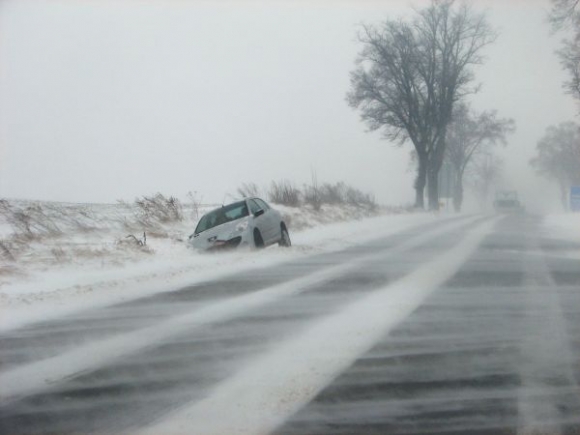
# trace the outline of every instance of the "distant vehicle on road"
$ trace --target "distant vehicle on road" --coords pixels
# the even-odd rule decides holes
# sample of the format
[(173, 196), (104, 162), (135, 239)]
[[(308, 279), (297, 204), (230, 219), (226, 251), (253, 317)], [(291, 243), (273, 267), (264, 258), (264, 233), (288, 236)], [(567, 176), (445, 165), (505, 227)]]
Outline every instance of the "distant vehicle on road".
[(495, 196), (495, 200), (493, 204), (496, 212), (503, 213), (521, 213), (525, 210), (518, 198), (518, 195), (516, 191), (498, 191)]
[(287, 247), (292, 246), (287, 226), (280, 212), (274, 209), (262, 199), (253, 197), (241, 200), (215, 209), (202, 216), (198, 223), (194, 233), (189, 236), (189, 242), (192, 247), (201, 250), (213, 250), (233, 248), (240, 246), (246, 246), (260, 248), (277, 243), (281, 246)]

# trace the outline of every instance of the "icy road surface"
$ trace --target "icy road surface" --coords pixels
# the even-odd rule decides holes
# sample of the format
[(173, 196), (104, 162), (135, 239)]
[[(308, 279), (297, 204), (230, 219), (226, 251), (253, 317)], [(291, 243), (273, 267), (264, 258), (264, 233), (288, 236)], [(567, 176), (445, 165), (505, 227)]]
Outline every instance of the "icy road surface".
[(0, 336), (0, 434), (197, 434), (298, 435), (455, 433), (460, 434), (579, 434), (580, 430), (580, 258), (569, 253), (580, 252), (580, 244), (553, 238), (541, 230), (540, 219), (530, 216), (481, 217), (447, 219), (400, 231), (395, 234), (338, 251), (314, 255), (214, 279), (174, 291), (150, 295), (2, 332)]

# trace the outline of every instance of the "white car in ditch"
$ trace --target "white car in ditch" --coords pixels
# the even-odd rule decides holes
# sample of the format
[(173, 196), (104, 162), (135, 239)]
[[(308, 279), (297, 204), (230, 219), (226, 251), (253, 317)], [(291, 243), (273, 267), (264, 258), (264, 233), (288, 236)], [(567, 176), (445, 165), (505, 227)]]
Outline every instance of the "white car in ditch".
[(217, 208), (203, 215), (199, 221), (193, 234), (189, 235), (189, 243), (193, 248), (201, 250), (213, 250), (233, 248), (246, 246), (260, 248), (277, 243), (281, 246), (290, 247), (291, 243), (287, 226), (282, 217), (281, 213), (269, 206), (266, 202), (259, 198), (245, 198), (245, 199)]

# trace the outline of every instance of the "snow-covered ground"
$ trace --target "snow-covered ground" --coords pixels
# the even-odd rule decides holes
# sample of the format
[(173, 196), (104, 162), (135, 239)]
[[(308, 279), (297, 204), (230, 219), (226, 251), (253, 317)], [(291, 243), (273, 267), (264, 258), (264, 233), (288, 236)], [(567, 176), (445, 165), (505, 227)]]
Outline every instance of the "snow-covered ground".
[[(84, 415), (108, 415), (117, 404), (119, 390), (105, 391), (111, 385), (143, 386), (164, 385), (145, 398), (134, 396), (144, 409), (131, 416), (140, 430), (129, 433), (266, 434), (288, 420), (332, 383), (339, 387), (329, 396), (341, 403), (331, 420), (313, 404), (308, 417), (327, 425), (336, 416), (359, 419), (362, 408), (383, 414), (387, 397), (392, 415), (423, 417), (444, 408), (454, 414), (463, 397), (477, 413), (473, 421), (461, 420), (479, 427), (482, 413), (494, 417), (485, 404), (506, 396), (509, 402), (498, 418), (505, 422), (504, 412), (520, 412), (514, 421), (524, 421), (527, 434), (546, 423), (535, 417), (548, 415), (550, 424), (560, 428), (559, 401), (553, 398), (552, 380), (571, 372), (570, 339), (565, 333), (563, 312), (557, 298), (575, 294), (571, 285), (556, 289), (548, 263), (540, 247), (553, 242), (555, 255), (577, 249), (570, 241), (580, 241), (577, 215), (547, 216), (538, 232), (538, 218), (517, 215), (448, 217), (429, 214), (389, 214), (331, 223), (329, 217), (350, 211), (326, 209), (323, 218), (309, 210), (284, 210), (296, 224), (300, 219), (314, 226), (292, 229), (293, 247), (203, 255), (186, 249), (184, 240), (191, 225), (179, 222), (160, 228), (167, 234), (149, 238), (147, 251), (133, 245), (102, 247), (105, 267), (97, 261), (72, 259), (45, 267), (32, 262), (59, 240), (65, 253), (75, 249), (65, 243), (85, 240), (79, 233), (40, 238), (44, 243), (19, 252), (14, 265), (26, 258), (27, 275), (9, 274), (0, 290), (6, 303), (0, 329), (7, 330), (31, 321), (177, 289), (188, 284), (291, 261), (314, 264), (322, 256), (322, 268), (294, 269), (284, 280), (261, 287), (259, 283), (247, 292), (218, 294), (225, 280), (210, 288), (208, 300), (179, 300), (162, 303), (157, 297), (148, 308), (137, 303), (100, 310), (87, 330), (78, 327), (86, 315), (56, 323), (55, 336), (38, 345), (34, 337), (45, 333), (43, 324), (13, 334), (12, 365), (0, 372), (0, 400), (16, 404), (9, 416), (16, 428), (22, 413), (42, 428), (49, 413), (55, 426), (70, 423), (71, 433), (86, 424)], [(365, 358), (367, 386), (405, 378), (412, 389), (422, 382), (427, 386), (411, 400), (386, 389), (369, 400), (351, 399), (344, 388), (362, 386), (360, 366), (354, 370), (355, 378), (337, 379)], [(509, 382), (465, 389), (465, 378), (481, 383), (482, 373), (508, 373), (525, 386), (516, 388)], [(308, 256), (336, 251), (414, 227), (421, 229), (377, 244), (369, 244), (346, 255)], [(149, 404), (176, 397), (184, 400), (164, 407), (168, 412), (143, 422)], [(106, 236), (89, 233), (96, 243), (111, 244), (112, 236), (122, 237), (126, 229), (111, 225)], [(415, 319), (399, 330), (388, 346), (376, 347), (378, 342), (413, 315)], [(381, 376), (369, 369), (368, 360), (381, 359)], [(423, 377), (427, 371), (443, 388), (433, 388)], [(573, 381), (561, 385), (568, 401), (570, 388), (577, 388)], [(45, 401), (31, 414), (29, 404), (39, 402), (39, 396)], [(217, 361), (224, 363), (215, 379), (212, 371)], [(58, 335), (64, 332), (75, 339), (59, 341)], [(524, 353), (525, 367), (513, 363)], [(106, 262), (115, 255), (124, 262), (116, 264)], [(83, 395), (70, 394), (79, 390), (95, 392)], [(245, 280), (232, 280), (233, 288)], [(342, 258), (336, 264), (327, 258)]]
[[(153, 293), (171, 291), (186, 285), (253, 268), (258, 268), (304, 256), (341, 249), (379, 235), (387, 235), (438, 217), (428, 214), (383, 212), (374, 217), (356, 207), (338, 206), (324, 206), (318, 213), (307, 207), (297, 208), (278, 206), (290, 224), (293, 247), (289, 250), (272, 247), (262, 251), (252, 252), (237, 251), (217, 254), (198, 253), (188, 248), (186, 241), (200, 215), (214, 206), (184, 207), (182, 220), (147, 226), (147, 244), (143, 247), (129, 241), (128, 234), (141, 238), (140, 217), (131, 205), (36, 203), (14, 201), (9, 204), (17, 211), (28, 210), (32, 237), (24, 237), (16, 224), (6, 217), (6, 213), (0, 214), (0, 241), (10, 252), (0, 252), (0, 304), (3, 314), (0, 320), (0, 329), (11, 328), (32, 321), (57, 316), (90, 306), (105, 305)], [(544, 217), (544, 229), (551, 237), (580, 242), (580, 214), (568, 213)], [(561, 253), (569, 257), (580, 258), (580, 251)]]
[(573, 241), (580, 241), (580, 213), (567, 213), (565, 214), (554, 214), (546, 216), (544, 220), (544, 227), (552, 237)]
[[(549, 215), (544, 218), (544, 231), (546, 235), (552, 238), (576, 243), (580, 243), (580, 213), (567, 213), (563, 214), (555, 214)], [(570, 247), (569, 249), (562, 249), (556, 254), (560, 257), (564, 257), (574, 259), (580, 259), (580, 250), (574, 247)]]
[(318, 212), (305, 208), (279, 207), (289, 222), (293, 246), (290, 250), (274, 247), (255, 252), (238, 251), (215, 254), (196, 253), (187, 247), (186, 241), (198, 218), (209, 206), (198, 208), (184, 208), (182, 220), (163, 224), (149, 225), (147, 243), (144, 247), (132, 242), (126, 237), (130, 233), (141, 239), (140, 218), (128, 204), (106, 205), (52, 204), (24, 203), (20, 202), (13, 205), (16, 211), (27, 210), (33, 215), (28, 222), (32, 228), (33, 236), (23, 237), (15, 224), (3, 214), (4, 221), (0, 223), (2, 242), (9, 252), (5, 252), (0, 271), (0, 302), (3, 314), (0, 320), (0, 329), (10, 329), (30, 322), (59, 316), (92, 306), (101, 306), (140, 297), (147, 294), (176, 290), (183, 286), (248, 269), (262, 267), (296, 258), (340, 249), (375, 237), (394, 233), (437, 217), (429, 214), (380, 214), (374, 217), (354, 207), (338, 206), (325, 206)]

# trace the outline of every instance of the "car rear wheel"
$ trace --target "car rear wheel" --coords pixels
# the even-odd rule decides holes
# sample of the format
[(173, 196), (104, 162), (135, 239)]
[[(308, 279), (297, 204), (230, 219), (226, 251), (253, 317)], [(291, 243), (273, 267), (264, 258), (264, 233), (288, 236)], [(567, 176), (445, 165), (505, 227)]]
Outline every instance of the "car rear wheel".
[(281, 237), (279, 242), (279, 246), (285, 247), (289, 247), (291, 246), (291, 242), (289, 234), (286, 228), (282, 227), (281, 232)]

